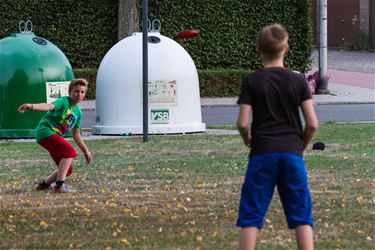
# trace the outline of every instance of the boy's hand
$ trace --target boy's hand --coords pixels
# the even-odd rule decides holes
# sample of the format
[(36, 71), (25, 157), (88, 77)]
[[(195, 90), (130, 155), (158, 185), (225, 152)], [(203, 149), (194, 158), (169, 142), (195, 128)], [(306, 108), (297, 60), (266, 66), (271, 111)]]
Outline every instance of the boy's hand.
[(245, 141), (244, 139), (244, 144), (248, 147), (250, 148), (251, 146), (251, 138), (250, 133)]
[(33, 104), (24, 104), (20, 106), (17, 110), (18, 112), (23, 113), (28, 110), (32, 110), (33, 108)]
[(86, 159), (86, 164), (89, 164), (91, 161), (92, 160), (92, 156), (90, 152), (88, 150), (86, 154), (85, 152), (84, 155)]

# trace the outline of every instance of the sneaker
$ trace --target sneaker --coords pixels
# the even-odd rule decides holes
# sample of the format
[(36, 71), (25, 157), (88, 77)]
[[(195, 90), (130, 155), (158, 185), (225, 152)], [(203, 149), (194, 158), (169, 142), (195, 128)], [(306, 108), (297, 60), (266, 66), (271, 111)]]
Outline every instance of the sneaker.
[(36, 189), (37, 191), (41, 191), (47, 189), (51, 189), (51, 185), (44, 182), (46, 181), (43, 180), (41, 181), (37, 184)]
[(65, 183), (59, 188), (53, 187), (52, 191), (54, 192), (52, 193), (67, 193), (71, 192), (68, 188)]

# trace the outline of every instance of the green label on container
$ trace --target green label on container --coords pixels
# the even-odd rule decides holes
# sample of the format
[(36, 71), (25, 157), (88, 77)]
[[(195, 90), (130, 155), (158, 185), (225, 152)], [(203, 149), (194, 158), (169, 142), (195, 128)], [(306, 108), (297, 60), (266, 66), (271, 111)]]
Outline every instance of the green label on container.
[(167, 109), (153, 109), (155, 110), (151, 110), (151, 124), (169, 124), (169, 110)]

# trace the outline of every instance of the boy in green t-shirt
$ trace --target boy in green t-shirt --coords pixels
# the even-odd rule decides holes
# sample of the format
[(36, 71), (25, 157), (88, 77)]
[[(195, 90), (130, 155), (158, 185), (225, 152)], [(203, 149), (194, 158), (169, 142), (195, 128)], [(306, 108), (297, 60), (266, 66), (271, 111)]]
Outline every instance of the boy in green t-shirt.
[(22, 113), (28, 110), (48, 111), (40, 121), (36, 129), (36, 141), (49, 152), (54, 161), (58, 167), (58, 171), (57, 169), (43, 180), (39, 182), (36, 188), (38, 190), (43, 190), (49, 188), (52, 183), (56, 182), (52, 192), (56, 193), (66, 193), (70, 191), (65, 184), (65, 180), (66, 176), (70, 176), (72, 172), (72, 161), (77, 155), (76, 151), (73, 146), (68, 143), (62, 136), (72, 130), (74, 140), (84, 154), (86, 159), (87, 164), (91, 162), (92, 158), (91, 154), (87, 148), (80, 134), (82, 112), (78, 105), (84, 98), (87, 90), (88, 82), (84, 79), (73, 79), (69, 85), (69, 96), (61, 97), (51, 103), (43, 103), (33, 104), (27, 103), (20, 106), (17, 110)]

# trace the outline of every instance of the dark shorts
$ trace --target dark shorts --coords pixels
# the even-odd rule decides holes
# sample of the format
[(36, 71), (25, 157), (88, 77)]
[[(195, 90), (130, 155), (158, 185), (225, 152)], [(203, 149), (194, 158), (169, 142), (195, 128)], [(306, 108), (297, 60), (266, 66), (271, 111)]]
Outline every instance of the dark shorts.
[(242, 187), (237, 225), (239, 227), (254, 227), (263, 228), (265, 215), (272, 198), (275, 187), (276, 185), (278, 190), (288, 224), (289, 229), (301, 225), (309, 225), (313, 226), (312, 206), (305, 167), (303, 157), (293, 153), (283, 152), (270, 153), (250, 156), (246, 175), (244, 183)]
[[(75, 148), (71, 145), (63, 138), (60, 136), (56, 134), (50, 136), (39, 141), (38, 143), (49, 152), (56, 165), (59, 166), (61, 159), (66, 158), (73, 158), (77, 157), (77, 154)], [(73, 169), (71, 164), (70, 166), (66, 176), (70, 176), (72, 173)]]

